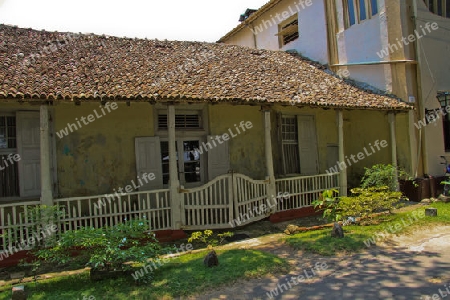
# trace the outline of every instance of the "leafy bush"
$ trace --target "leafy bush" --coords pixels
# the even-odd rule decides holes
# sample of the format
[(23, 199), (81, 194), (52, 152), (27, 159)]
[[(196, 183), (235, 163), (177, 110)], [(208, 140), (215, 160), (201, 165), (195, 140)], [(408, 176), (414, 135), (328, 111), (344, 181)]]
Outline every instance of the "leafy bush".
[(215, 246), (220, 245), (225, 241), (226, 237), (232, 237), (234, 233), (230, 232), (226, 232), (219, 234), (214, 234), (212, 230), (204, 230), (203, 232), (199, 231), (195, 232), (192, 233), (190, 238), (188, 240), (189, 244), (190, 243), (194, 241), (198, 241), (201, 242), (205, 244), (205, 247), (211, 248)]
[(367, 217), (376, 212), (386, 211), (390, 211), (398, 206), (399, 201), (403, 193), (390, 191), (389, 187), (386, 186), (382, 187), (356, 188), (351, 190), (353, 196), (341, 197), (337, 206), (337, 208), (341, 213), (343, 217)]
[(397, 177), (409, 180), (413, 179), (408, 173), (401, 169), (396, 169), (393, 165), (389, 164), (377, 164), (369, 168), (365, 168), (365, 173), (361, 181), (361, 188), (380, 187), (386, 186), (392, 191), (396, 191), (398, 183), (396, 180), (395, 175), (397, 171)]
[(399, 201), (402, 196), (401, 192), (391, 192), (388, 186), (383, 187), (355, 188), (351, 190), (352, 196), (338, 197), (338, 191), (334, 189), (324, 191), (320, 199), (313, 201), (314, 208), (319, 211), (322, 210), (324, 218), (332, 222), (343, 220), (349, 217), (367, 217), (376, 212), (385, 211), (390, 211), (398, 206)]
[(329, 190), (325, 190), (322, 194), (320, 198), (312, 202), (312, 204), (317, 211), (323, 210), (323, 218), (333, 222), (341, 220), (341, 215), (340, 210), (338, 207), (339, 201), (339, 197), (337, 196), (339, 192), (337, 189), (331, 189)]
[(34, 255), (38, 260), (59, 264), (64, 264), (72, 260), (71, 256), (74, 252), (78, 252), (81, 257), (85, 259), (87, 265), (94, 269), (109, 270), (125, 270), (133, 267), (125, 262), (145, 263), (149, 259), (154, 258), (173, 249), (166, 248), (164, 249), (160, 246), (153, 233), (149, 232), (149, 222), (146, 220), (133, 220), (110, 227), (95, 228), (89, 227), (83, 227), (77, 230), (69, 231), (62, 234), (59, 240), (51, 247), (43, 249), (38, 249), (34, 251)]

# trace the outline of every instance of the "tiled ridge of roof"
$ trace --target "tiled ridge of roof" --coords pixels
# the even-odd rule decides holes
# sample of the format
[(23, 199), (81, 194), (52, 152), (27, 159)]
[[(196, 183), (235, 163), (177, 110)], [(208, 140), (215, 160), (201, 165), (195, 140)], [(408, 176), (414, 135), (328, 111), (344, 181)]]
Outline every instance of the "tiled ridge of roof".
[(212, 43), (148, 40), (95, 35), (40, 31), (0, 25), (0, 98), (77, 100), (110, 100), (114, 99), (140, 101), (225, 102), (262, 104), (275, 103), (325, 107), (400, 110), (412, 109), (410, 105), (396, 98), (364, 91), (324, 71), (321, 65), (313, 64), (302, 58), (285, 52), (252, 49), (243, 47)]
[(283, 1), (281, 0), (270, 0), (265, 4), (258, 9), (253, 13), (245, 20), (241, 22), (234, 28), (223, 36), (216, 42), (218, 43), (222, 43), (226, 41), (229, 38), (237, 33), (241, 30), (250, 25), (256, 19), (270, 9), (279, 3)]

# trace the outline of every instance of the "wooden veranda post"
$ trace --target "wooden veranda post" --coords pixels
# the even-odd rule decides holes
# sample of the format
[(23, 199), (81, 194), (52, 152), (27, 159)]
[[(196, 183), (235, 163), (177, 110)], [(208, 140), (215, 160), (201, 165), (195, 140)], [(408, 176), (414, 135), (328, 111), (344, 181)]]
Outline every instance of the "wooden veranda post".
[(41, 197), (40, 201), (42, 205), (52, 206), (53, 204), (52, 186), (51, 173), (50, 155), (49, 122), (49, 114), (47, 105), (41, 105), (40, 108), (40, 165), (41, 173), (40, 171), (41, 181)]
[(173, 229), (181, 229), (181, 206), (182, 196), (179, 192), (179, 188), (180, 186), (178, 177), (176, 144), (175, 123), (175, 108), (173, 105), (169, 105), (168, 110), (168, 121), (169, 153), (169, 185), (171, 202), (172, 218)]
[[(343, 111), (341, 110), (336, 110), (337, 121), (338, 129), (339, 154), (339, 163), (345, 163), (344, 141), (344, 130)], [(347, 169), (345, 166), (341, 168), (341, 166), (339, 166), (340, 170), (340, 195), (343, 196), (347, 196)]]
[[(265, 124), (265, 146), (266, 166), (267, 176), (269, 181), (267, 193), (268, 201), (272, 202), (274, 198), (278, 201), (276, 193), (276, 188), (274, 171), (273, 162), (272, 145), (271, 132), (271, 123), (270, 112), (269, 108), (264, 110)], [(277, 205), (272, 208), (272, 213), (275, 213), (277, 209)]]

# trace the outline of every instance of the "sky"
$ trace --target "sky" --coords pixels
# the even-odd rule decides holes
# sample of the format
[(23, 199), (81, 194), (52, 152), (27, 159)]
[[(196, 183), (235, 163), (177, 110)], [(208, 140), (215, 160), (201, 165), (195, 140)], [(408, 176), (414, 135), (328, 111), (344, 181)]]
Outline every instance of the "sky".
[(52, 31), (74, 32), (103, 34), (107, 35), (157, 39), (200, 41), (214, 42), (238, 25), (239, 16), (248, 8), (259, 8), (269, 1), (267, 0), (175, 0), (169, 1), (151, 0), (15, 0), (0, 0), (0, 24), (15, 25), (21, 27)]

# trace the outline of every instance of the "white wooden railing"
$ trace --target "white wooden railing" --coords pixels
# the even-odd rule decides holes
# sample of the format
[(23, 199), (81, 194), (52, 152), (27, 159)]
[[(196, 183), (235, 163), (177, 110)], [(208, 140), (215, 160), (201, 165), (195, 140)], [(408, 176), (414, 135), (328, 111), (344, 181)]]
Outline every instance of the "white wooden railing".
[(149, 221), (151, 230), (163, 230), (172, 228), (171, 212), (170, 195), (169, 190), (157, 190), (153, 191), (146, 191), (136, 192), (113, 196), (112, 194), (107, 197), (103, 195), (91, 197), (79, 197), (60, 199), (55, 200), (55, 203), (63, 208), (65, 215), (61, 222), (61, 231), (73, 230), (82, 227), (93, 227), (97, 228), (105, 226), (112, 226), (124, 221), (139, 218), (144, 218)]
[(312, 201), (319, 199), (320, 195), (323, 191), (329, 189), (339, 189), (339, 173), (334, 173), (330, 174), (325, 174), (310, 176), (305, 176), (288, 178), (278, 179), (276, 181), (276, 187), (277, 193), (289, 193), (289, 199), (283, 199), (283, 201), (278, 201), (277, 212), (300, 208), (310, 206)]
[[(275, 183), (277, 196), (283, 194), (289, 196), (274, 199), (272, 195), (268, 195), (269, 187), (269, 182), (265, 180), (254, 180), (242, 174), (233, 173), (220, 176), (202, 186), (190, 189), (179, 189), (181, 204), (178, 208), (172, 207), (169, 189), (137, 192), (121, 195), (106, 197), (102, 195), (87, 197), (77, 197), (53, 200), (55, 204), (63, 208), (64, 216), (58, 220), (59, 234), (66, 231), (88, 226), (93, 227), (111, 226), (124, 221), (136, 218), (144, 218), (149, 219), (151, 230), (181, 229), (194, 230), (230, 228), (247, 224), (264, 218), (275, 212), (279, 212), (311, 206), (311, 202), (319, 198), (320, 194), (326, 189), (339, 188), (339, 173), (277, 179)], [(27, 239), (33, 235), (32, 229), (34, 225), (29, 217), (29, 211), (31, 207), (39, 205), (40, 201), (33, 201), (0, 205), (0, 250), (5, 249), (10, 245)], [(173, 220), (175, 209), (179, 209), (181, 221)], [(276, 208), (269, 210), (268, 206), (276, 202)], [(175, 228), (176, 221), (181, 223), (181, 228)]]
[(33, 234), (32, 229), (34, 225), (30, 217), (30, 209), (39, 205), (41, 201), (32, 201), (28, 202), (22, 202), (0, 205), (0, 250), (3, 250), (17, 243), (26, 242)]

